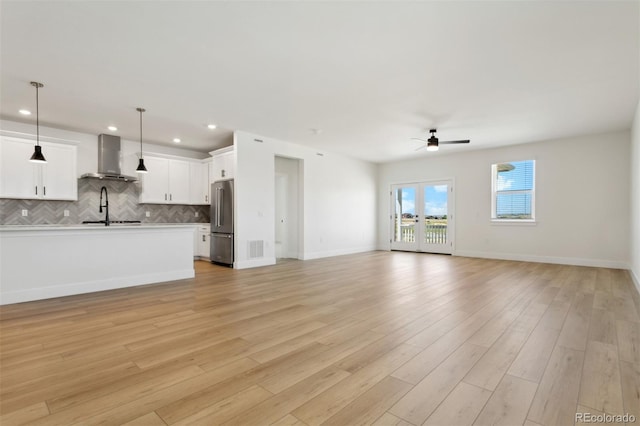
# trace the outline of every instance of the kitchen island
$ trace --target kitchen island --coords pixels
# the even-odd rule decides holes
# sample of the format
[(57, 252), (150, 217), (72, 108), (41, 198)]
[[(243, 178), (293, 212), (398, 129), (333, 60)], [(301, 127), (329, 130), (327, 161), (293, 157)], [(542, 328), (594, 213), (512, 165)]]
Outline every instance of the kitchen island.
[(0, 304), (7, 304), (100, 291), (194, 277), (194, 239), (195, 224), (137, 224), (133, 225), (68, 225), (0, 226)]

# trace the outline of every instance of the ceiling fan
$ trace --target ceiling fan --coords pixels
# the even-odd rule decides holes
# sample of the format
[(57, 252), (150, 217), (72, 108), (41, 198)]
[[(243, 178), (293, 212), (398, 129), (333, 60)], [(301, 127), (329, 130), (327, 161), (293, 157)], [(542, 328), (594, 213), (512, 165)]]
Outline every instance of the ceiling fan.
[(435, 135), (437, 129), (430, 129), (431, 137), (427, 140), (422, 139), (418, 138), (412, 138), (412, 139), (421, 141), (427, 144), (420, 147), (415, 151), (422, 149), (426, 147), (428, 151), (437, 151), (439, 147), (439, 144), (462, 144), (471, 142), (468, 140), (443, 141), (440, 141)]

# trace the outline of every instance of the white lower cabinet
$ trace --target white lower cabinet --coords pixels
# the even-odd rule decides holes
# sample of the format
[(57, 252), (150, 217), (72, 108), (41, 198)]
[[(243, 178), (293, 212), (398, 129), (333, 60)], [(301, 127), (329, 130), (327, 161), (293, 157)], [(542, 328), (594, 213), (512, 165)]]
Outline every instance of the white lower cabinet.
[(210, 224), (204, 225), (199, 225), (195, 232), (194, 251), (196, 257), (206, 259), (210, 259)]

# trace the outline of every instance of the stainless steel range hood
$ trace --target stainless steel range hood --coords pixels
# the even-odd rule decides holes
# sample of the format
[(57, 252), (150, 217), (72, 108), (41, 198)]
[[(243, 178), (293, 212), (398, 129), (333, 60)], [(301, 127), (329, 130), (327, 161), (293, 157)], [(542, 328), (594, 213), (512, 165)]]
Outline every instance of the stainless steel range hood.
[(80, 178), (90, 178), (114, 180), (129, 182), (136, 182), (138, 177), (122, 175), (121, 170), (121, 140), (119, 136), (100, 134), (98, 137), (98, 173), (85, 173)]

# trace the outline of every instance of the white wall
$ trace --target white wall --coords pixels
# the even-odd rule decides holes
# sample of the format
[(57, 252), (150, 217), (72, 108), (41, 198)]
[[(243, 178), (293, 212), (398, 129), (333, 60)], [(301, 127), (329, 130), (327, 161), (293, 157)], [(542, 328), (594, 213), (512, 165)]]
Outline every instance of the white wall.
[[(303, 173), (300, 177), (303, 187), (303, 213), (301, 219), (303, 232), (301, 258), (308, 259), (372, 250), (376, 248), (376, 187), (377, 165), (326, 152), (321, 157), (313, 150), (299, 145), (242, 132), (235, 132), (234, 139), (236, 153), (235, 198), (236, 241), (235, 266), (241, 268), (266, 265), (275, 263), (275, 188), (275, 155), (302, 160)], [(265, 256), (260, 259), (248, 259), (248, 241), (265, 240)]]
[(630, 266), (633, 279), (640, 293), (640, 101), (637, 106), (632, 128), (630, 161), (631, 165), (631, 186), (630, 190), (631, 208), (631, 245)]
[[(78, 176), (87, 173), (97, 172), (98, 158), (98, 135), (76, 132), (48, 127), (40, 126), (40, 136), (42, 140), (50, 140), (54, 142), (58, 140), (77, 142), (78, 150)], [(138, 163), (138, 158), (140, 147), (139, 141), (132, 141), (121, 139), (121, 151), (123, 156), (122, 169), (122, 174), (133, 176)], [(198, 159), (208, 158), (208, 154), (191, 150), (147, 143), (143, 141), (143, 155), (154, 153), (166, 154)], [(36, 129), (34, 124), (23, 123), (6, 120), (0, 120), (0, 129), (5, 132), (17, 132), (23, 134), (14, 136), (35, 139)]]
[[(456, 255), (623, 268), (628, 268), (629, 246), (630, 207), (629, 132), (622, 132), (510, 146), (503, 148), (429, 157), (381, 165), (379, 172), (378, 231), (380, 249), (389, 250), (389, 193), (391, 184), (453, 177), (455, 181), (456, 231), (454, 251)], [(494, 163), (527, 159), (536, 159), (536, 226), (495, 224), (490, 221), (491, 187), (490, 166)]]

